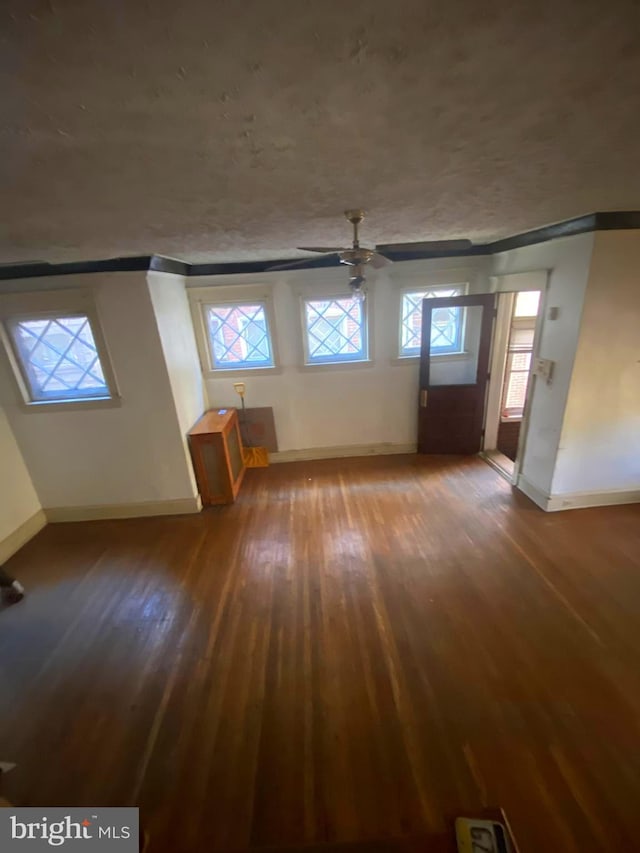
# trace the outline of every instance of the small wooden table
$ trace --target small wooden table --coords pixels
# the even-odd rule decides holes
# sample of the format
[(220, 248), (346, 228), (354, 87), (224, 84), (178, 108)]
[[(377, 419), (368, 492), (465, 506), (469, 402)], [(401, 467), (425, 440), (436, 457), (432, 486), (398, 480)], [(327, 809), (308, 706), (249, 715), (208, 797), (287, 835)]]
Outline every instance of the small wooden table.
[(204, 505), (228, 504), (234, 501), (238, 493), (245, 471), (242, 442), (239, 427), (237, 410), (232, 408), (207, 411), (197, 422), (188, 433), (189, 444), (200, 494)]

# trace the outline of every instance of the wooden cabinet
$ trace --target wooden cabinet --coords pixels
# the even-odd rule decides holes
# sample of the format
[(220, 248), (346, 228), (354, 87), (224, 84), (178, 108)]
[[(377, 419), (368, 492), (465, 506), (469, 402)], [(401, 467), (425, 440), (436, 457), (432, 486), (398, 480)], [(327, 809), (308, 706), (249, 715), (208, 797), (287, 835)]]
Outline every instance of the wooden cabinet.
[(229, 408), (209, 411), (205, 413), (189, 432), (188, 438), (198, 486), (203, 505), (225, 504), (232, 503), (237, 496), (245, 471), (242, 442), (240, 434), (237, 409)]

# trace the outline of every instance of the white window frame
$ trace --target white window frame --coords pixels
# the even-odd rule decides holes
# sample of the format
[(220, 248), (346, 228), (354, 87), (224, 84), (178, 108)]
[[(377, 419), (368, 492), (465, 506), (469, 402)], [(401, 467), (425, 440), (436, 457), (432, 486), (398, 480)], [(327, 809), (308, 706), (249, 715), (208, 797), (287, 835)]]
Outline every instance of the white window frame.
[[(404, 353), (402, 344), (403, 336), (403, 304), (405, 295), (414, 295), (418, 293), (433, 293), (436, 298), (439, 291), (446, 291), (455, 288), (460, 288), (456, 296), (467, 296), (469, 285), (468, 281), (452, 281), (435, 284), (428, 284), (423, 286), (416, 282), (411, 285), (404, 286), (399, 290), (398, 301), (397, 346), (397, 363), (408, 363), (420, 361), (420, 353)], [(441, 360), (456, 360), (466, 356), (465, 346), (466, 332), (466, 313), (462, 315), (462, 327), (460, 331), (461, 347), (460, 351), (441, 353), (433, 352), (431, 357)]]
[[(187, 291), (189, 299), (196, 340), (203, 375), (210, 378), (237, 377), (244, 375), (272, 375), (280, 373), (275, 320), (271, 289), (262, 285), (240, 283), (232, 285), (188, 287)], [(215, 360), (208, 329), (207, 311), (211, 307), (226, 307), (258, 304), (263, 307), (273, 364), (269, 366), (265, 365), (229, 367), (220, 367), (215, 365)]]
[[(18, 402), (26, 412), (45, 412), (112, 407), (121, 405), (116, 378), (98, 314), (92, 295), (89, 291), (70, 287), (68, 290), (47, 290), (22, 293), (5, 293), (0, 295), (0, 338), (14, 379)], [(98, 357), (108, 391), (108, 396), (84, 396), (44, 400), (33, 399), (28, 372), (10, 330), (12, 326), (24, 321), (80, 315), (88, 318)]]
[(351, 293), (338, 289), (333, 289), (329, 291), (317, 293), (307, 292), (300, 294), (300, 311), (304, 366), (305, 370), (327, 368), (331, 369), (342, 368), (347, 369), (371, 364), (372, 360), (369, 331), (370, 325), (370, 314), (371, 296), (368, 292), (364, 301), (360, 303), (362, 316), (361, 331), (364, 355), (356, 358), (322, 357), (322, 359), (315, 359), (310, 356), (308, 334), (306, 308), (307, 303), (315, 302), (350, 299)]

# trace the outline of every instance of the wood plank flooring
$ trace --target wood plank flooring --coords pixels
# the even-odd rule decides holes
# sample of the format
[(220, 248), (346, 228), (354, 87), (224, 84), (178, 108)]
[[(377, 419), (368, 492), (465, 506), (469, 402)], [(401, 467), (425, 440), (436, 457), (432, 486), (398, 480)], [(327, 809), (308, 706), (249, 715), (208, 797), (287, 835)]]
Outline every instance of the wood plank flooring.
[(509, 816), (523, 853), (592, 853), (640, 849), (640, 532), (640, 504), (545, 515), (481, 460), (398, 456), (288, 464), (249, 471), (237, 504), (192, 516), (50, 525), (7, 564), (28, 588), (27, 600), (0, 613), (0, 759), (19, 763), (6, 782), (6, 793), (19, 805), (139, 805), (152, 837), (151, 852), (240, 850), (259, 847), (448, 837), (451, 817), (501, 805)]

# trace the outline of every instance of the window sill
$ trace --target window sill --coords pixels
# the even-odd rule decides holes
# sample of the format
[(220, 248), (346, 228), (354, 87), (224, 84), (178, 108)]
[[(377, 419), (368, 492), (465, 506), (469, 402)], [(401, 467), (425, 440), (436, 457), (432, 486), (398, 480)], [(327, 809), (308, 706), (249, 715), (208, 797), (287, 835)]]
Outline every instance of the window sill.
[[(466, 352), (462, 352), (460, 353), (453, 353), (441, 354), (432, 356), (432, 359), (435, 359), (439, 362), (454, 362), (469, 359), (470, 353)], [(411, 364), (417, 364), (420, 362), (420, 358), (419, 354), (414, 356), (399, 356), (391, 359), (390, 361), (391, 365), (396, 366)]]
[(220, 379), (225, 377), (236, 378), (244, 376), (257, 376), (278, 375), (282, 373), (282, 368), (278, 366), (271, 367), (259, 367), (225, 368), (211, 369), (203, 372), (204, 379)]
[(324, 372), (334, 370), (364, 369), (373, 367), (373, 361), (369, 359), (358, 360), (320, 363), (306, 363), (298, 368), (298, 372)]
[(22, 401), (21, 408), (24, 412), (35, 413), (42, 413), (95, 410), (120, 407), (122, 403), (121, 397), (115, 396), (109, 398), (81, 399), (77, 399), (65, 401), (34, 401), (28, 402)]

